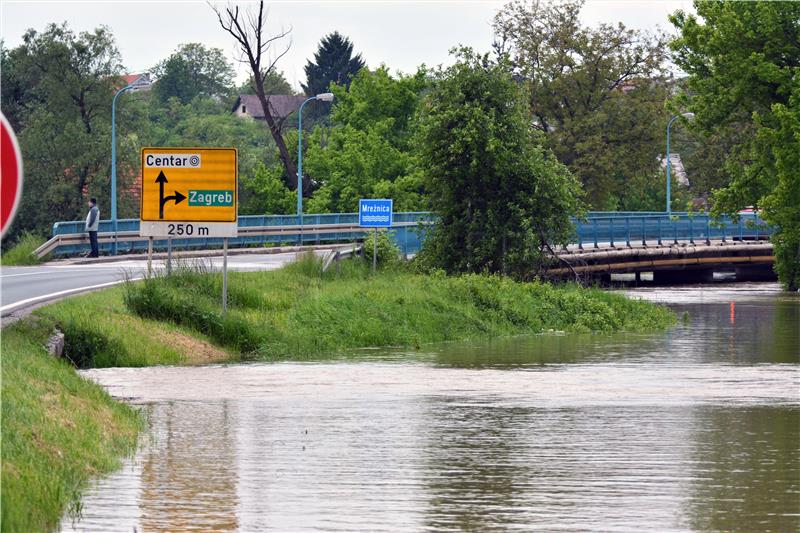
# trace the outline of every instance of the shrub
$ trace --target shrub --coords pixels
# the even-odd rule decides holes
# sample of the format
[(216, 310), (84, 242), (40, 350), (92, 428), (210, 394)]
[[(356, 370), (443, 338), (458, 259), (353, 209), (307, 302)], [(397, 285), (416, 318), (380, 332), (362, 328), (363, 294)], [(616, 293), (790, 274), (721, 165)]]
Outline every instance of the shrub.
[[(379, 267), (387, 267), (397, 265), (399, 261), (400, 250), (391, 238), (386, 232), (377, 232), (377, 262)], [(375, 232), (371, 232), (365, 239), (363, 245), (363, 259), (371, 265), (373, 260), (373, 251), (376, 243)]]
[(25, 232), (19, 238), (12, 248), (2, 253), (0, 260), (2, 264), (7, 266), (26, 265), (32, 265), (39, 264), (42, 260), (36, 257), (33, 253), (37, 248), (46, 242), (43, 238), (33, 233)]

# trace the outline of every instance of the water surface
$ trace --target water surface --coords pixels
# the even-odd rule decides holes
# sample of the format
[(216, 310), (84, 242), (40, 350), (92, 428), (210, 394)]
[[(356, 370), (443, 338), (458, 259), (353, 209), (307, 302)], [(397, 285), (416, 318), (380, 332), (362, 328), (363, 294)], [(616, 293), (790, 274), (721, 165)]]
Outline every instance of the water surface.
[(114, 395), (142, 405), (151, 426), (139, 452), (118, 472), (102, 480), (84, 497), (82, 516), (65, 518), (64, 531), (353, 531), (531, 531), (684, 531), (689, 530), (798, 531), (800, 520), (800, 300), (769, 283), (668, 289), (635, 289), (629, 294), (667, 303), (686, 319), (668, 332), (644, 335), (541, 335), (465, 344), (448, 344), (414, 352), (365, 350), (336, 361), (177, 368), (111, 369), (86, 371)]

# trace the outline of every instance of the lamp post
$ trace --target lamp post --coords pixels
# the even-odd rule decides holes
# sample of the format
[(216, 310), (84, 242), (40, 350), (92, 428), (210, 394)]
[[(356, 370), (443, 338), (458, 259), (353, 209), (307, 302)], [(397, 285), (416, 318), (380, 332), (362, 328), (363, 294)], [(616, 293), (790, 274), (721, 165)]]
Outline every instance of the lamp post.
[(666, 211), (668, 215), (671, 214), (671, 184), (670, 169), (671, 165), (670, 148), (670, 129), (674, 121), (680, 117), (692, 118), (696, 115), (691, 112), (686, 112), (672, 117), (668, 123), (667, 130), (666, 153)]
[(117, 91), (112, 101), (111, 161), (111, 209), (112, 231), (114, 235), (114, 240), (112, 244), (112, 255), (117, 255), (117, 209), (116, 178), (116, 122), (115, 118), (116, 114), (116, 103), (119, 96), (126, 91), (134, 89), (145, 89), (150, 87), (150, 83), (146, 75), (142, 75), (131, 83)]
[[(305, 100), (301, 105), (298, 112), (298, 165), (297, 176), (298, 180), (297, 189), (297, 210), (298, 224), (301, 226), (299, 231), (302, 231), (302, 214), (303, 213), (302, 200), (302, 115), (303, 107), (309, 102), (313, 100), (318, 100), (327, 102), (331, 102), (334, 98), (334, 93), (320, 93)], [(302, 239), (300, 243), (302, 245)]]

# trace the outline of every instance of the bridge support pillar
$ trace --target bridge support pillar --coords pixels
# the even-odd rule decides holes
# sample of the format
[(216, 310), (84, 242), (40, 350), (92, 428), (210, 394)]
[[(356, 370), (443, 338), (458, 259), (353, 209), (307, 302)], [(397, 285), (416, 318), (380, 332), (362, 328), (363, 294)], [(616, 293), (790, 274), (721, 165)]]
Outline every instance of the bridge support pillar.
[(603, 285), (607, 285), (611, 284), (611, 273), (607, 273), (603, 272), (605, 273), (596, 274), (593, 278)]
[(736, 281), (777, 281), (777, 276), (771, 264), (764, 264), (762, 265), (753, 265), (736, 267), (735, 270)]
[(653, 282), (659, 284), (686, 283), (713, 282), (713, 270), (709, 269), (685, 269), (683, 270), (657, 270), (653, 272)]

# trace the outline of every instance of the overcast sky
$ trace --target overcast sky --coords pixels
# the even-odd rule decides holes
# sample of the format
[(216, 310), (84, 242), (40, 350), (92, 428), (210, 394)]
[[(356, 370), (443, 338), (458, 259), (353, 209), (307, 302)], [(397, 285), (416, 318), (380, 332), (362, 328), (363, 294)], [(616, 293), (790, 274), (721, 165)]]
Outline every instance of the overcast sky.
[[(284, 1), (269, 1), (269, 30), (291, 29), (292, 46), (290, 52), (277, 64), (296, 89), (304, 78), (303, 66), (313, 55), (321, 36), (336, 30), (349, 37), (371, 68), (384, 63), (394, 71), (412, 72), (422, 63), (431, 66), (450, 63), (447, 50), (459, 44), (468, 45), (479, 51), (489, 51), (492, 40), (491, 22), (495, 13), (505, 2), (492, 0), (474, 1)], [(142, 72), (167, 57), (182, 43), (201, 42), (207, 46), (221, 48), (232, 61), (235, 56), (234, 40), (220, 28), (212, 9), (203, 1), (71, 1), (1, 0), (0, 5), (0, 34), (7, 48), (18, 46), (25, 31), (30, 28), (40, 31), (49, 23), (66, 21), (71, 29), (78, 31), (90, 30), (100, 25), (108, 25), (114, 36), (128, 72)], [(672, 31), (666, 16), (678, 9), (693, 10), (689, 0), (589, 0), (582, 13), (584, 23), (591, 24), (623, 22), (627, 27), (652, 30), (657, 27)], [(247, 72), (245, 66), (235, 64), (238, 81), (246, 80)], [(256, 6), (257, 2), (237, 2), (242, 8)]]

